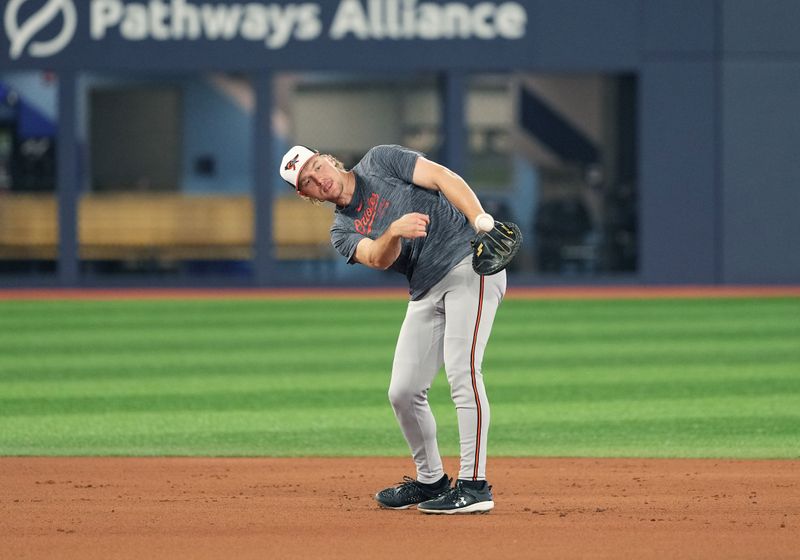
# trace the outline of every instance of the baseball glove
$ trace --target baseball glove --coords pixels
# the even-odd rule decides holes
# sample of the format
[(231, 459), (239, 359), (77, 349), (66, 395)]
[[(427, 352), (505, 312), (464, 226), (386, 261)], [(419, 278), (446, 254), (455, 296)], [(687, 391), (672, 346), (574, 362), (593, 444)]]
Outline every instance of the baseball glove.
[(487, 232), (481, 232), (476, 235), (471, 242), (473, 252), (472, 267), (479, 275), (493, 275), (506, 268), (516, 255), (522, 243), (522, 236), (519, 227), (511, 222), (495, 221), (494, 228)]

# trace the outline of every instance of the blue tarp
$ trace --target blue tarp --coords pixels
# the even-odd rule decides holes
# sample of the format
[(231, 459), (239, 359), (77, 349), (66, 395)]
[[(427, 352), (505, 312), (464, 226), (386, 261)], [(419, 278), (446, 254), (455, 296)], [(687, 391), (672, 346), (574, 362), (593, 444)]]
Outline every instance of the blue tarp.
[[(17, 94), (17, 101), (10, 107), (16, 111), (17, 129), (18, 138), (22, 139), (48, 137), (55, 137), (57, 128), (56, 123), (52, 121), (38, 110), (28, 103)], [(16, 92), (0, 81), (0, 99), (5, 105), (7, 99)]]

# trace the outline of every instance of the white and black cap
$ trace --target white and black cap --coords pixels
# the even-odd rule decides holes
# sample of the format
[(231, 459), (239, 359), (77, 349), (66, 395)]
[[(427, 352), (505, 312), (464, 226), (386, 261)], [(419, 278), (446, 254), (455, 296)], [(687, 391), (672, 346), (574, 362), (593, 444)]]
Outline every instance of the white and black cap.
[(301, 172), (304, 167), (312, 157), (318, 154), (318, 152), (301, 145), (297, 145), (288, 150), (284, 156), (281, 163), (280, 172), (281, 177), (296, 190), (298, 189), (298, 179)]

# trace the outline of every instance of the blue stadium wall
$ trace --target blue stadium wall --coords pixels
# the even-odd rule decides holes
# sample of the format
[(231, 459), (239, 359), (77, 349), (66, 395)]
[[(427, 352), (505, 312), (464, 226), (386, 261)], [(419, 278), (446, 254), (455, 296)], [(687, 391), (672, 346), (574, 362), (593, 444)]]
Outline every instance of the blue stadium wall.
[[(519, 0), (527, 14), (524, 37), (513, 40), (478, 41), (369, 40), (369, 47), (355, 38), (290, 41), (281, 48), (269, 50), (245, 41), (172, 43), (144, 40), (129, 44), (110, 32), (101, 48), (88, 39), (87, 2), (77, 3), (77, 33), (69, 47), (50, 57), (36, 57), (23, 50), (14, 58), (7, 28), (0, 36), (0, 69), (48, 69), (60, 75), (59, 188), (62, 244), (58, 270), (63, 283), (77, 283), (75, 230), (76, 166), (75, 161), (75, 74), (84, 70), (243, 71), (255, 76), (258, 120), (266, 122), (271, 101), (270, 78), (272, 71), (337, 70), (371, 72), (434, 70), (455, 81), (468, 72), (514, 71), (537, 72), (633, 72), (639, 77), (639, 272), (630, 280), (645, 283), (723, 284), (800, 282), (800, 177), (798, 100), (800, 95), (800, 4), (797, 0)], [(269, 201), (257, 201), (257, 248), (269, 244)], [(256, 189), (262, 190), (276, 163), (264, 157), (252, 159)], [(272, 153), (269, 134), (255, 131), (255, 154)], [(256, 262), (256, 284), (270, 284), (270, 262)], [(328, 28), (337, 0), (315, 3), (322, 8), (322, 28)], [(463, 156), (463, 144), (448, 147), (445, 163), (457, 164)], [(446, 137), (455, 138), (453, 118), (446, 118)], [(15, 2), (19, 16), (26, 3)], [(1, 2), (4, 14), (10, 1)]]
[(800, 3), (792, 0), (703, 2), (670, 0), (644, 2), (642, 23), (640, 168), (641, 172), (641, 275), (645, 282), (753, 283), (795, 283), (800, 281), (800, 251), (795, 250), (800, 238), (800, 158), (796, 157), (800, 131), (798, 104), (800, 93)]

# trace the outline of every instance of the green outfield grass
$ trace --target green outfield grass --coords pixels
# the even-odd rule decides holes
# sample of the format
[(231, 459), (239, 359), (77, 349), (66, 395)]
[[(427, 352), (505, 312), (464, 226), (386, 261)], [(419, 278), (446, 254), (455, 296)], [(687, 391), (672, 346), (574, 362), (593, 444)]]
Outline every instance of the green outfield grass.
[[(386, 396), (395, 341), (406, 303), (398, 300), (269, 301), (205, 300), (197, 301), (0, 301), (0, 455), (401, 455), (408, 453)], [(491, 404), (490, 455), (789, 458), (800, 458), (800, 298), (762, 299), (571, 301), (506, 300), (500, 310), (483, 365)], [(458, 454), (456, 417), (442, 373), (430, 392), (444, 455)]]

